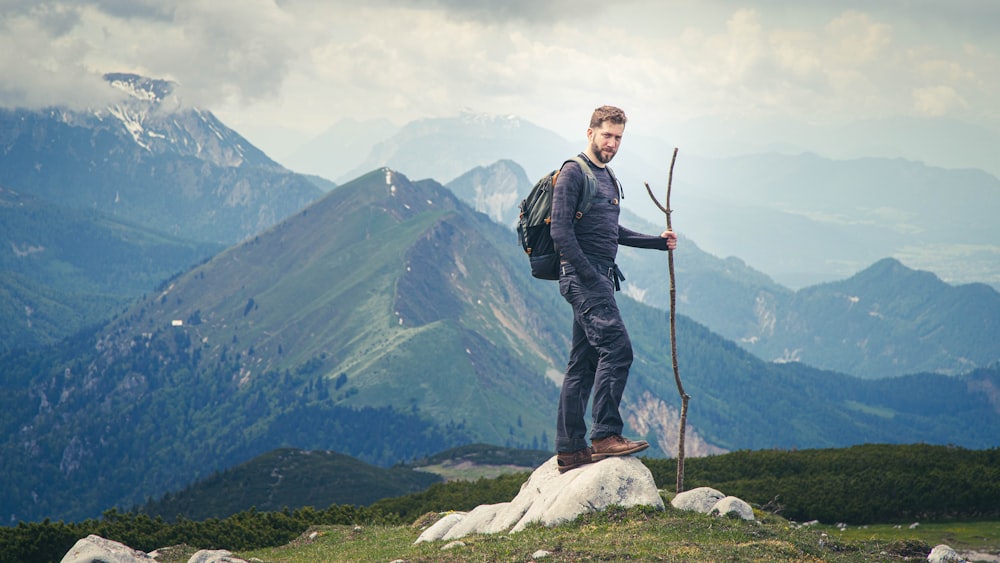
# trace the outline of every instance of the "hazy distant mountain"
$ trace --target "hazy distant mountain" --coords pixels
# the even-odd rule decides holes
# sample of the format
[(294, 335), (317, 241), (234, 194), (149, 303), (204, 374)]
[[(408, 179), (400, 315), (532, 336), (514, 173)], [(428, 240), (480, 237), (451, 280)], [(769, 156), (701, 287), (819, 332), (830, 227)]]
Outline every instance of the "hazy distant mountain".
[(985, 284), (950, 286), (930, 273), (910, 270), (894, 259), (884, 259), (849, 279), (802, 289), (786, 302), (780, 302), (762, 318), (758, 333), (743, 339), (744, 346), (763, 357), (780, 361), (795, 361), (865, 377), (874, 378), (921, 372), (956, 374), (1000, 361), (1000, 293)]
[[(736, 256), (786, 286), (797, 288), (851, 276), (881, 258), (894, 257), (913, 268), (932, 271), (949, 283), (986, 282), (1000, 289), (1000, 248), (995, 218), (1000, 212), (1000, 180), (979, 170), (950, 170), (897, 159), (867, 159), (836, 161), (809, 154), (793, 156), (773, 154), (714, 159), (680, 155), (673, 188), (673, 225), (714, 256)], [(639, 214), (654, 221), (663, 215), (645, 206)]]
[(725, 157), (774, 152), (793, 155), (808, 152), (817, 153), (832, 159), (852, 159), (867, 158), (902, 159), (924, 162), (930, 166), (958, 169), (977, 168), (1000, 178), (1000, 165), (995, 157), (1000, 151), (1000, 132), (981, 125), (945, 117), (924, 117), (904, 116), (859, 120), (843, 125), (830, 125), (768, 117), (739, 119), (729, 116), (725, 118), (702, 117), (679, 123), (667, 133), (689, 153)]
[(210, 111), (182, 106), (173, 94), (174, 83), (127, 74), (107, 74), (108, 86), (122, 91), (122, 99), (111, 106), (90, 111), (71, 111), (59, 108), (36, 111), (0, 109), (0, 184), (21, 193), (29, 194), (70, 207), (88, 208), (184, 238), (231, 244), (265, 229), (319, 197), (320, 191), (306, 179), (281, 167), (221, 122)]
[[(571, 316), (554, 283), (531, 279), (512, 232), (471, 209), (436, 181), (413, 182), (397, 172), (382, 168), (335, 189), (319, 201), (268, 230), (177, 277), (102, 328), (64, 341), (48, 350), (1, 357), (0, 434), (0, 500), (5, 520), (91, 517), (112, 506), (130, 507), (279, 447), (334, 450), (383, 467), (473, 442), (549, 450), (560, 375), (565, 358)], [(687, 393), (693, 396), (686, 445), (691, 456), (742, 448), (831, 447), (870, 442), (950, 443), (975, 448), (994, 446), (1000, 419), (989, 394), (1000, 385), (1000, 368), (950, 378), (930, 375), (869, 382), (800, 365), (766, 363), (682, 315), (678, 319), (678, 355)], [(651, 440), (649, 455), (665, 455), (677, 448), (677, 396), (670, 365), (666, 315), (623, 296), (620, 302), (636, 352), (623, 412), (629, 434)], [(665, 253), (649, 252), (647, 261), (664, 263)]]
[(446, 183), (476, 167), (492, 164), (499, 160), (511, 160), (517, 162), (533, 178), (539, 177), (562, 161), (556, 159), (569, 157), (582, 150), (582, 142), (571, 143), (554, 133), (515, 116), (500, 116), (465, 112), (454, 118), (437, 118), (416, 120), (407, 124), (392, 136), (374, 145), (369, 155), (347, 174), (338, 180), (346, 181), (377, 167), (387, 166), (414, 178), (430, 178)]
[(285, 166), (297, 172), (316, 175), (331, 180), (341, 179), (347, 181), (353, 179), (350, 174), (368, 155), (374, 145), (390, 137), (398, 131), (399, 127), (384, 119), (376, 119), (359, 121), (352, 118), (345, 118), (337, 123), (321, 134), (307, 141), (300, 147), (287, 156), (280, 159)]

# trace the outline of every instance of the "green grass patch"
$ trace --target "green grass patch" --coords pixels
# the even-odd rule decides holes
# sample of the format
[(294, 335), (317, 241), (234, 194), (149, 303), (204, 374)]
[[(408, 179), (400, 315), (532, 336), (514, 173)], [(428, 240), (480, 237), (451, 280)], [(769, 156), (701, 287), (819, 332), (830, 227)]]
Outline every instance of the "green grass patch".
[[(996, 523), (922, 525), (913, 530), (888, 526), (871, 526), (866, 529), (840, 531), (832, 527), (798, 527), (781, 518), (758, 512), (759, 521), (749, 522), (734, 518), (722, 518), (668, 508), (664, 512), (642, 507), (628, 509), (613, 507), (603, 512), (586, 514), (569, 523), (549, 528), (534, 525), (519, 533), (468, 536), (455, 543), (442, 541), (413, 544), (423, 529), (413, 526), (314, 526), (286, 546), (236, 553), (244, 559), (256, 558), (265, 563), (301, 563), (351, 561), (531, 561), (533, 554), (542, 550), (550, 553), (544, 561), (772, 561), (776, 562), (807, 561), (846, 562), (895, 561), (924, 561), (932, 548), (947, 537), (954, 537), (956, 549), (1000, 549), (995, 533), (986, 541), (975, 540), (991, 526), (999, 529)], [(959, 532), (968, 542), (959, 544)]]

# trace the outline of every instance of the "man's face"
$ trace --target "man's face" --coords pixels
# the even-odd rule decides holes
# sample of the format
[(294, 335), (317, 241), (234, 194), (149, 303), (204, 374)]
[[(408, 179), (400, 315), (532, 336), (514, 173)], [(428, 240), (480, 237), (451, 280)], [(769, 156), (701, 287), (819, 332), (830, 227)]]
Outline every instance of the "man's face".
[(588, 128), (587, 133), (588, 138), (591, 144), (590, 148), (593, 155), (603, 164), (609, 163), (613, 158), (617, 152), (621, 142), (624, 129), (624, 124), (617, 124), (605, 121), (597, 128)]

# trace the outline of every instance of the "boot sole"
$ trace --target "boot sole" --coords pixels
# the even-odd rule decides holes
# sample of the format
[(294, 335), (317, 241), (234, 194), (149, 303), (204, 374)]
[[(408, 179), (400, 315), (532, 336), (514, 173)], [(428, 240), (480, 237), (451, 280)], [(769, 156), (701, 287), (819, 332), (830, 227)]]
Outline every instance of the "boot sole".
[(597, 461), (611, 457), (620, 457), (629, 455), (640, 452), (648, 448), (649, 444), (648, 443), (627, 450), (611, 453), (592, 453), (592, 460)]
[(598, 460), (593, 457), (589, 460), (581, 461), (574, 464), (568, 465), (557, 465), (559, 473), (564, 473), (570, 470), (586, 465), (590, 464)]

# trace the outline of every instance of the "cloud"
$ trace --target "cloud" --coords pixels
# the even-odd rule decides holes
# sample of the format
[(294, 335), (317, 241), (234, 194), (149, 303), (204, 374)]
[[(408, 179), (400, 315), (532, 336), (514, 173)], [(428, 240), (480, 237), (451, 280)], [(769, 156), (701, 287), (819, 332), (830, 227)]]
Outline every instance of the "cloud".
[(939, 117), (948, 114), (952, 109), (965, 107), (969, 105), (954, 88), (944, 85), (913, 89), (913, 105), (918, 114), (930, 117)]
[(500, 2), (481, 0), (249, 0), (237, 3), (178, 0), (5, 1), (0, 6), (0, 105), (87, 104), (109, 93), (98, 78), (103, 72), (123, 71), (176, 81), (185, 100), (225, 114), (238, 129), (263, 124), (316, 131), (345, 117), (386, 117), (399, 123), (420, 117), (452, 115), (461, 108), (494, 113), (515, 113), (568, 135), (577, 135), (578, 124), (597, 104), (612, 103), (627, 108), (637, 129), (705, 116), (785, 116), (808, 121), (842, 121), (899, 114), (952, 116), (974, 121), (998, 118), (992, 99), (999, 86), (1000, 41), (983, 21), (995, 21), (1000, 8), (969, 0), (945, 4), (921, 0), (888, 0), (882, 4), (848, 0), (819, 5), (773, 0), (695, 2), (691, 0), (634, 0), (615, 3), (519, 0)]
[(41, 107), (52, 105), (89, 106), (115, 95), (99, 78), (105, 72), (125, 71), (178, 81), (182, 95), (197, 103), (210, 106), (232, 101), (256, 101), (276, 96), (287, 73), (289, 62), (298, 54), (289, 37), (295, 37), (293, 21), (271, 2), (260, 0), (234, 4), (184, 0), (170, 3), (120, 0), (85, 2), (4, 2), (0, 22), (0, 71), (5, 79), (0, 91), (0, 106)]

